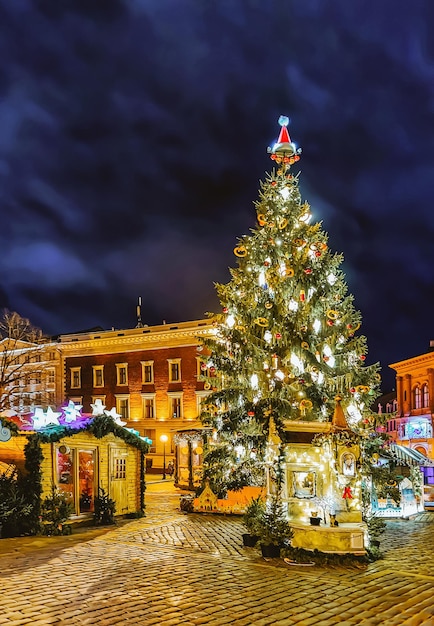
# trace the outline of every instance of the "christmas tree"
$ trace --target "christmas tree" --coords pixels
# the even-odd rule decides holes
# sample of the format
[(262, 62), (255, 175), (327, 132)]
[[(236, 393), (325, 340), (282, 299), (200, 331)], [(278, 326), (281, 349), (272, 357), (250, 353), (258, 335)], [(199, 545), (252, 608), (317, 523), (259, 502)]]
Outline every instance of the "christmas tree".
[(378, 364), (366, 366), (367, 341), (360, 331), (361, 316), (347, 287), (341, 265), (344, 257), (330, 250), (327, 235), (320, 224), (313, 221), (309, 204), (302, 199), (299, 187), (299, 172), (292, 172), (302, 153), (291, 140), (287, 127), (289, 120), (282, 116), (279, 120), (281, 128), (278, 140), (268, 151), (276, 166), (260, 185), (259, 198), (255, 203), (258, 224), (249, 235), (242, 236), (234, 250), (237, 266), (231, 269), (231, 282), (216, 285), (222, 311), (213, 315), (215, 334), (206, 340), (202, 368), (203, 378), (212, 391), (203, 408), (202, 422), (214, 430), (206, 449), (204, 464), (204, 477), (218, 494), (247, 485), (261, 484), (264, 479), (264, 461), (271, 425), (280, 440), (284, 441), (285, 424), (289, 421), (331, 421), (338, 401), (344, 410), (347, 425), (356, 432), (367, 426), (370, 405), (377, 392), (380, 380)]

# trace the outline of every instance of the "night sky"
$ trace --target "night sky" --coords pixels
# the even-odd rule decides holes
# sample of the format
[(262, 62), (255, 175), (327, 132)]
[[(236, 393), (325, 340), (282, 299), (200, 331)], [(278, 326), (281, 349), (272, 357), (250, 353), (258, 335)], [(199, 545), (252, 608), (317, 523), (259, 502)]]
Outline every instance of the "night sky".
[(0, 0), (0, 306), (15, 310), (51, 335), (98, 327), (134, 328), (137, 297), (142, 296), (142, 322), (152, 324), (198, 319), (219, 308), (213, 282), (228, 282), (237, 238), (256, 225), (253, 201), (257, 199), (259, 182), (273, 166), (265, 150), (278, 136), (277, 118), (282, 114), (291, 117), (290, 135), (303, 150), (300, 166), (302, 198), (310, 202), (314, 220), (322, 220), (332, 250), (344, 254), (343, 268), (357, 308), (361, 310), (369, 348), (368, 362), (381, 361), (386, 389), (394, 383), (390, 363), (427, 351), (434, 332), (431, 324), (434, 301), (434, 2), (415, 0), (157, 0)]

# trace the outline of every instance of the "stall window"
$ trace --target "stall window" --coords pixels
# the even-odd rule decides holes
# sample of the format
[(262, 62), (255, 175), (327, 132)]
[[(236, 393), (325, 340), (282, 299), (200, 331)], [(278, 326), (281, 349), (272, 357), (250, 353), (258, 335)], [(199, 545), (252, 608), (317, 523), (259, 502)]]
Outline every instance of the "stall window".
[(96, 449), (87, 449), (71, 448), (61, 443), (56, 449), (56, 471), (57, 485), (60, 490), (67, 495), (74, 508), (74, 514), (93, 512), (94, 504), (96, 477)]

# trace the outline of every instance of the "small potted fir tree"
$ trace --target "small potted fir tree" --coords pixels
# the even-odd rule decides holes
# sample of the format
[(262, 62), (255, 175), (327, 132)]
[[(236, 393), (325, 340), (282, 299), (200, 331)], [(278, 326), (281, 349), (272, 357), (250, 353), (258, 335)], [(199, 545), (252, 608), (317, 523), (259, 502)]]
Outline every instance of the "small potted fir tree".
[(252, 498), (246, 508), (243, 518), (243, 522), (248, 532), (242, 535), (243, 539), (243, 545), (249, 547), (254, 547), (259, 539), (259, 530), (261, 519), (265, 511), (265, 503), (261, 496), (256, 497), (258, 498)]
[(278, 496), (272, 496), (265, 506), (263, 512), (260, 516), (256, 527), (261, 549), (262, 556), (267, 557), (276, 558), (280, 556), (280, 550), (291, 538), (293, 534), (283, 508), (281, 500)]

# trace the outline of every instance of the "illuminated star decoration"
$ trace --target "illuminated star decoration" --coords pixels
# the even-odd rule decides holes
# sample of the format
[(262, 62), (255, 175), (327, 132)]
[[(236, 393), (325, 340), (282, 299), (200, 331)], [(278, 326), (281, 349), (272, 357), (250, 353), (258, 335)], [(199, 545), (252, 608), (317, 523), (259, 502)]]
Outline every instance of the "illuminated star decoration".
[(105, 410), (104, 412), (107, 416), (111, 417), (116, 424), (120, 426), (124, 426), (127, 422), (122, 421), (120, 420), (121, 416), (122, 415), (117, 413), (115, 408), (114, 407), (109, 411)]
[(60, 412), (54, 412), (50, 406), (45, 414), (44, 410), (38, 406), (35, 410), (33, 418), (33, 427), (35, 430), (39, 430), (49, 425), (59, 425), (59, 421), (58, 419), (61, 414)]
[(63, 411), (65, 416), (65, 422), (70, 423), (75, 421), (81, 417), (81, 413), (82, 405), (77, 405), (71, 400), (70, 400), (67, 407), (63, 407)]
[(92, 412), (92, 416), (99, 416), (104, 415), (104, 409), (107, 408), (103, 404), (101, 399), (99, 398), (95, 400), (95, 403), (91, 404)]

